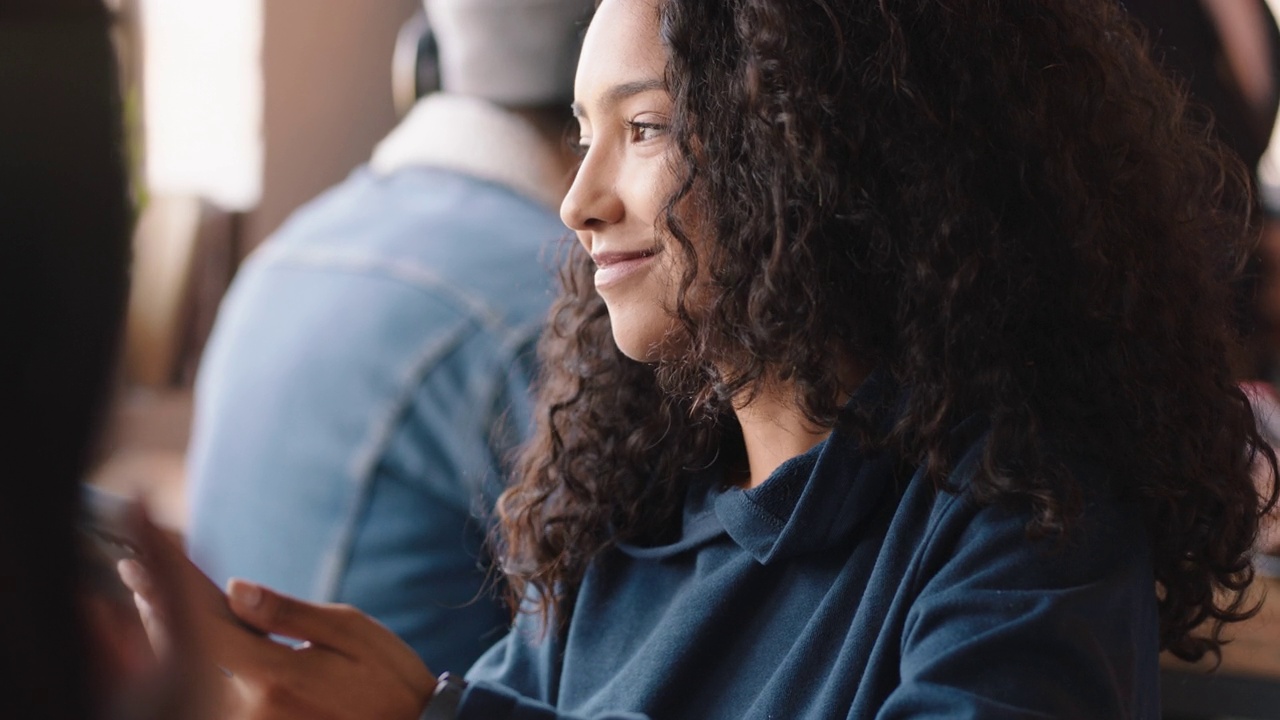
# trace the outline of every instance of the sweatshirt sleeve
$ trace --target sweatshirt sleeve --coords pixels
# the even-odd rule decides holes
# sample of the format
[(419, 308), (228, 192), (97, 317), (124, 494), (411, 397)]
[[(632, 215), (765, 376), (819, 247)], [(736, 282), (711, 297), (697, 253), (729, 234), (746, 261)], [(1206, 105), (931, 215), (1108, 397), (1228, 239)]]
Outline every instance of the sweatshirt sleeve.
[(1158, 688), (1141, 679), (1158, 677), (1158, 626), (1153, 579), (1142, 520), (1132, 507), (1093, 498), (1066, 537), (1029, 541), (1025, 529), (1028, 515), (992, 507), (979, 508), (964, 495), (947, 497), (916, 582), (920, 590), (909, 611), (901, 644), (900, 683), (876, 715), (879, 720), (965, 718), (992, 720), (1035, 718), (1142, 719), (1159, 717)]
[(463, 696), (458, 715), (458, 720), (650, 720), (647, 715), (628, 712), (610, 712), (588, 715), (573, 715), (559, 712), (549, 704), (529, 698), (501, 685), (481, 681), (469, 685)]
[(563, 648), (561, 640), (553, 631), (544, 633), (536, 613), (520, 613), (509, 633), (485, 653), (466, 674), (468, 684), (458, 708), (458, 720), (649, 720), (647, 715), (631, 712), (605, 712), (587, 715), (562, 713), (555, 708)]

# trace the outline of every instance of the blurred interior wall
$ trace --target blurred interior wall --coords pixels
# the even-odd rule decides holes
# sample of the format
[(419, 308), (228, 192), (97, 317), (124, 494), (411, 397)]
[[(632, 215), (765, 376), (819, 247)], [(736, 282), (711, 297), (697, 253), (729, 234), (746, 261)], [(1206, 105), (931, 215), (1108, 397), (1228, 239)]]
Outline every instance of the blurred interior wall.
[(263, 0), (141, 0), (145, 146), (145, 178), (150, 196), (198, 196), (227, 211), (248, 211), (257, 206), (262, 196), (263, 160), (261, 51)]
[(263, 2), (263, 40), (262, 44), (264, 161), (261, 202), (245, 219), (239, 248), (241, 257), (277, 228), (294, 209), (348, 174), (354, 166), (367, 160), (373, 147), (396, 123), (391, 88), (391, 61), (396, 35), (401, 25), (420, 5), (420, 0), (259, 0)]
[(357, 164), (366, 160), (373, 146), (396, 122), (391, 90), (391, 59), (397, 31), (421, 4), (417, 0), (142, 0), (146, 176), (151, 193), (158, 196), (197, 196), (231, 212), (246, 213), (237, 243), (241, 257), (272, 232), (294, 209), (346, 175)]
[(299, 207), (367, 160), (372, 149), (398, 119), (392, 98), (391, 61), (399, 28), (420, 8), (420, 0), (116, 0), (138, 8), (142, 77), (142, 148), (145, 207), (134, 241), (134, 284), (127, 325), (126, 376), (131, 383), (160, 388), (189, 385), (222, 296), (239, 261)]

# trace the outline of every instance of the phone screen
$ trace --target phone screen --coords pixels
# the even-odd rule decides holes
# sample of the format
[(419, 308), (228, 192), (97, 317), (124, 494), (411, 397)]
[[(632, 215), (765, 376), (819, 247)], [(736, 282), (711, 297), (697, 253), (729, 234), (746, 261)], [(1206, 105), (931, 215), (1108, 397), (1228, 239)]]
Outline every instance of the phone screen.
[(139, 555), (137, 542), (130, 540), (127, 521), (131, 500), (124, 496), (92, 485), (81, 484), (82, 506), (80, 526), (82, 532), (95, 548), (113, 562), (121, 559), (135, 558)]

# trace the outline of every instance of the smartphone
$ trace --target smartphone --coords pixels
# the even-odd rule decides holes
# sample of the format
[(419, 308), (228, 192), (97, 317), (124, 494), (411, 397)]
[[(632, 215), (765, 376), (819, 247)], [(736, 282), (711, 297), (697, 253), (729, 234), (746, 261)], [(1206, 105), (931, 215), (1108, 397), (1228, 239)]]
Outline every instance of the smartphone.
[(139, 545), (132, 537), (127, 523), (132, 501), (129, 497), (88, 484), (81, 484), (81, 511), (79, 525), (82, 534), (90, 543), (97, 554), (103, 555), (113, 563), (122, 559), (136, 558), (140, 556)]
[[(90, 588), (107, 594), (133, 606), (132, 593), (125, 587), (116, 570), (117, 563), (123, 559), (147, 560), (140, 549), (142, 545), (134, 535), (130, 520), (134, 501), (127, 496), (83, 483), (81, 489), (80, 536), (85, 545), (83, 569), (86, 573)], [(191, 591), (212, 599), (206, 607), (214, 608), (221, 617), (231, 620), (245, 630), (259, 636), (266, 636), (263, 632), (240, 621), (230, 610), (222, 590), (182, 554), (180, 547), (173, 549), (185, 566), (172, 568), (184, 577), (178, 581), (204, 585)], [(165, 553), (165, 549), (157, 549), (157, 553)]]

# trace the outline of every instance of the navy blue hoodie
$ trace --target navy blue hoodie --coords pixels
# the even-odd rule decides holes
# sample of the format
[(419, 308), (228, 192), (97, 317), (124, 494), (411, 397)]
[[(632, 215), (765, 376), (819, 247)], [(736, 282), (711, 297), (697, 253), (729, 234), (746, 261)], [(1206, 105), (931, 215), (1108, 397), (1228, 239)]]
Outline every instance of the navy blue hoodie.
[(967, 490), (983, 446), (983, 432), (976, 432), (951, 478), (958, 492), (937, 493), (919, 470), (908, 479), (883, 456), (863, 453), (852, 436), (839, 430), (814, 449), (783, 464), (765, 483), (751, 490), (723, 489), (714, 470), (691, 483), (680, 540), (661, 547), (620, 546), (607, 552), (588, 569), (564, 634), (542, 633), (533, 615), (521, 616), (512, 631), (471, 668), (459, 720), (627, 719), (674, 720), (845, 718), (1130, 718), (1159, 718), (1158, 629), (1155, 583), (1139, 508), (1109, 499), (1098, 471), (1073, 470), (1088, 491), (1084, 515), (1064, 539), (1028, 540), (1026, 513), (976, 503)]

